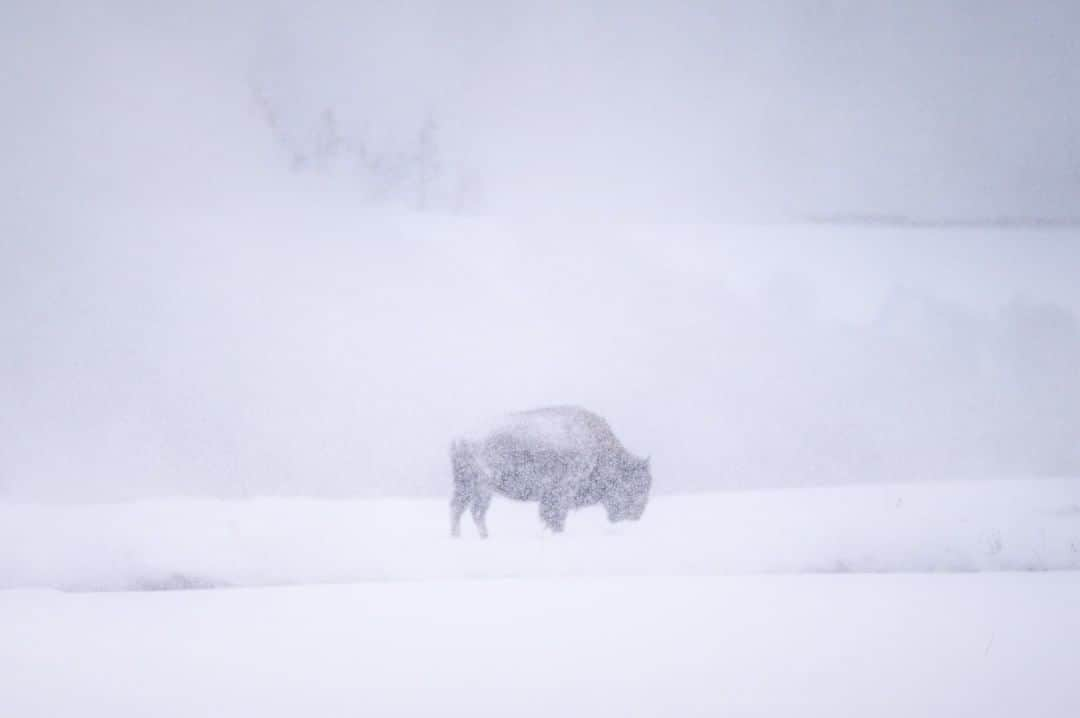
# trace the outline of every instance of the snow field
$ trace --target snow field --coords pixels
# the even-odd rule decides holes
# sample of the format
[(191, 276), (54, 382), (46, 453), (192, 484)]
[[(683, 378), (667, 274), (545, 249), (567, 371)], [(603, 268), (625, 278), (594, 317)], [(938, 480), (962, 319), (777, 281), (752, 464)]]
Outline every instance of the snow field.
[(739, 576), (401, 582), (220, 591), (75, 594), (36, 590), (0, 591), (0, 701), (4, 715), (31, 718), (60, 715), (101, 716), (432, 716), (744, 716), (1015, 717), (1065, 718), (1080, 715), (1080, 692), (1074, 679), (1080, 644), (1075, 608), (1080, 600), (1080, 572), (1038, 574)]
[(703, 576), (762, 573), (1038, 571), (1080, 569), (1080, 479), (1016, 481), (983, 481), (722, 493), (654, 497), (641, 522), (610, 525), (598, 507), (572, 513), (563, 536), (544, 533), (535, 506), (496, 498), (488, 517), (492, 539), (480, 542), (466, 514), (461, 541), (448, 538), (448, 508), (446, 500), (326, 500), (275, 498), (234, 501), (184, 499), (78, 506), (0, 504), (0, 588), (48, 587), (80, 591), (430, 580), (435, 579), (594, 576)]

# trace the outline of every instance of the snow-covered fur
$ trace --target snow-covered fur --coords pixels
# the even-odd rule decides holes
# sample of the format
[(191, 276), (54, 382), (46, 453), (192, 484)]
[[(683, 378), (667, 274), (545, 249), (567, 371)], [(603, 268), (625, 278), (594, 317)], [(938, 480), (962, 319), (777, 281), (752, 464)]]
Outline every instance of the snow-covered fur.
[(507, 415), (480, 432), (454, 440), (451, 450), (454, 487), (451, 502), (451, 533), (459, 536), (461, 514), (469, 507), (481, 536), (487, 536), (485, 516), (493, 494), (499, 494), (516, 500), (539, 502), (541, 520), (555, 533), (563, 530), (567, 514), (572, 509), (602, 503), (610, 521), (638, 520), (645, 510), (651, 486), (649, 462), (631, 455), (617, 439), (604, 418), (578, 407), (551, 407)]

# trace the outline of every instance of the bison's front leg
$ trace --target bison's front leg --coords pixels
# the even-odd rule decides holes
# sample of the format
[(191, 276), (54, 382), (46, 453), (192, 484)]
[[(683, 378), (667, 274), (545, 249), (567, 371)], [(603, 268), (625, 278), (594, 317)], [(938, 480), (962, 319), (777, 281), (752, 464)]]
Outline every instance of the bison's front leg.
[(543, 523), (555, 533), (561, 533), (564, 529), (566, 520), (569, 510), (569, 506), (556, 495), (544, 495), (540, 501), (540, 516)]

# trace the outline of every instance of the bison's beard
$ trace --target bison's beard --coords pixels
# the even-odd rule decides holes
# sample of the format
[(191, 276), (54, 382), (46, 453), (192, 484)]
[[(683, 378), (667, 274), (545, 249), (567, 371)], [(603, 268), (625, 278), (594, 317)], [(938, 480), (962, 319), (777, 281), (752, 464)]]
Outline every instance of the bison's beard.
[(647, 503), (647, 497), (643, 496), (639, 498), (625, 496), (623, 497), (611, 497), (605, 500), (604, 503), (609, 522), (614, 523), (625, 521), (637, 521), (642, 517)]

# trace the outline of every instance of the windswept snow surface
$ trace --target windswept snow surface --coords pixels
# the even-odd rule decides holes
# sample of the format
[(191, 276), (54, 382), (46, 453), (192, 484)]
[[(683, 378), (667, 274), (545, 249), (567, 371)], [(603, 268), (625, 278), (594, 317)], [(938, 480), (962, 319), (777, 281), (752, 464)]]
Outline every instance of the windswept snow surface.
[[(447, 538), (445, 501), (190, 500), (73, 507), (6, 504), (0, 512), (0, 639), (0, 715), (30, 718), (63, 715), (117, 718), (159, 716), (549, 716), (788, 716), (1070, 718), (1080, 714), (1075, 668), (1080, 660), (1080, 571), (1025, 571), (1080, 568), (1080, 480), (957, 483), (657, 497), (639, 525), (606, 526), (601, 511), (577, 512), (561, 537), (542, 533), (533, 506), (501, 501), (491, 510), (491, 540)], [(29, 587), (136, 589), (313, 583), (354, 582), (349, 585), (296, 585), (232, 590), (68, 593)], [(772, 571), (778, 575), (717, 575)]]
[(1062, 718), (1080, 716), (1080, 693), (1074, 676), (1080, 652), (1080, 572), (1038, 574), (742, 576), (404, 582), (218, 591), (76, 594), (31, 590), (0, 592), (0, 713), (11, 717), (335, 716), (606, 717), (779, 716)]
[(173, 500), (78, 506), (0, 504), (0, 588), (50, 587), (68, 590), (124, 590), (449, 579), (633, 576), (707, 576), (754, 573), (1023, 571), (1080, 569), (1080, 479), (964, 482), (722, 493), (655, 497), (639, 523), (610, 525), (599, 508), (573, 512), (564, 535), (545, 534), (534, 505), (496, 499), (489, 514), (490, 541), (479, 541), (466, 516), (465, 539), (448, 538), (448, 507), (444, 500), (325, 500), (270, 498), (239, 501)]

